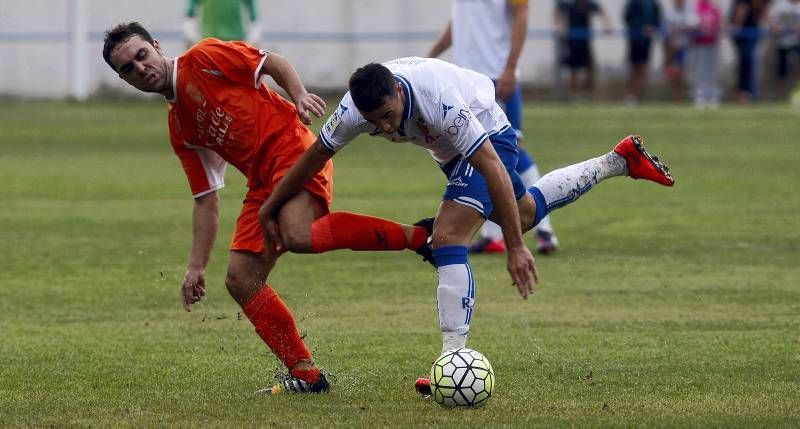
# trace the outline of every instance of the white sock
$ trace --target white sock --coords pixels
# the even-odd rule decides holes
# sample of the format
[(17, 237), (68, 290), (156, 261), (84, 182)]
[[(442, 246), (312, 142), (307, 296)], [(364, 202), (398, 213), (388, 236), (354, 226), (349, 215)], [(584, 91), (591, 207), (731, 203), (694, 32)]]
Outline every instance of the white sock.
[(537, 181), (534, 187), (540, 191), (546, 201), (548, 214), (552, 210), (562, 207), (575, 201), (583, 194), (590, 190), (592, 186), (610, 177), (627, 175), (627, 165), (625, 159), (620, 155), (613, 151), (605, 155), (552, 171)]
[(439, 281), (437, 291), (437, 304), (439, 316), (440, 327), (443, 337), (442, 352), (465, 347), (472, 317), (475, 299), (475, 284), (471, 268), (466, 259), (466, 247), (460, 246), (450, 246), (433, 250), (438, 267), (438, 273)]
[(489, 220), (487, 220), (483, 225), (481, 231), (481, 237), (490, 239), (495, 240), (503, 239), (502, 229), (499, 225)]

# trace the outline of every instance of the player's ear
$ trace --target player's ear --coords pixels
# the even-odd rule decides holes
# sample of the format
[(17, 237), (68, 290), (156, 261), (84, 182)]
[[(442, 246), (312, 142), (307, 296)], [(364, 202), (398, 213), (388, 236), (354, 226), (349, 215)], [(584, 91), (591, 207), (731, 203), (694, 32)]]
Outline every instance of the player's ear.
[(159, 40), (154, 40), (153, 43), (154, 48), (155, 48), (158, 53), (163, 55), (163, 53), (159, 42), (157, 41)]

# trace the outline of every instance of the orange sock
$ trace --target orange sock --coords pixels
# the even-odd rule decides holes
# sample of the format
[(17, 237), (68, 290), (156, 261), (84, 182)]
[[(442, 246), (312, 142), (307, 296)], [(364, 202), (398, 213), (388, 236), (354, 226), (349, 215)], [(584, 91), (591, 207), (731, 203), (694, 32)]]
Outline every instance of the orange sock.
[(315, 221), (312, 225), (312, 248), (315, 254), (338, 249), (348, 249), (361, 251), (372, 250), (397, 250), (410, 249), (414, 250), (423, 244), (427, 239), (427, 231), (422, 227), (414, 227), (411, 243), (407, 243), (403, 228), (400, 223), (380, 218), (346, 212), (333, 212)]
[[(265, 286), (242, 307), (244, 312), (254, 326), (257, 333), (272, 351), (284, 364), (290, 371), (301, 360), (313, 358), (311, 354), (301, 337), (291, 311), (269, 285)], [(309, 382), (316, 382), (319, 377), (319, 369), (314, 368), (306, 370), (301, 370), (302, 374), (292, 374)]]

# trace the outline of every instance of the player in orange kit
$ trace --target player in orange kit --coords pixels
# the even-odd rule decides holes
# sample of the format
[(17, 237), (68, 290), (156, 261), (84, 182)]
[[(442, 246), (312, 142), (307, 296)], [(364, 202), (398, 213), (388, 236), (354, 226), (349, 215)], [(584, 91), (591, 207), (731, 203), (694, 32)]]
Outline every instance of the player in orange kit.
[[(283, 206), (278, 217), (282, 244), (266, 243), (259, 220), (259, 211), (275, 185), (306, 149), (312, 146), (317, 137), (302, 124), (310, 124), (312, 115), (319, 117), (324, 113), (325, 103), (321, 98), (307, 92), (294, 68), (280, 55), (258, 49), (244, 42), (223, 42), (216, 39), (205, 39), (177, 58), (166, 57), (157, 41), (138, 22), (120, 24), (105, 33), (103, 58), (121, 78), (140, 91), (163, 94), (168, 103), (168, 119), (171, 144), (185, 171), (195, 202), (193, 210), (193, 238), (187, 271), (181, 287), (184, 309), (188, 310), (206, 294), (205, 272), (218, 227), (219, 200), (216, 192), (224, 186), (224, 172), (228, 162), (246, 176), (248, 189), (232, 240), (226, 287), (255, 327), (256, 332), (289, 370), (287, 377), (274, 391), (305, 392), (326, 392), (330, 387), (325, 375), (318, 369), (301, 337), (291, 312), (267, 282), (268, 275), (282, 252), (318, 253), (336, 249), (371, 250), (393, 250), (412, 249), (425, 256), (429, 232), (426, 227), (404, 225), (378, 218), (344, 212), (330, 213), (333, 167), (330, 161), (305, 185), (304, 189)], [(293, 99), (294, 105), (262, 84), (263, 75), (269, 75)]]

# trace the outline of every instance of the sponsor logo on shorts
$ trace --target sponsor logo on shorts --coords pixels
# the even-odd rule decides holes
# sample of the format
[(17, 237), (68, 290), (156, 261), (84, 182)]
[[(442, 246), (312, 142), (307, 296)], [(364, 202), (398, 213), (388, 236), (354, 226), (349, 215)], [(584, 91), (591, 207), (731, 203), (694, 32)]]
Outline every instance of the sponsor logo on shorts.
[(463, 187), (467, 187), (469, 185), (468, 184), (462, 181), (460, 176), (455, 178), (449, 181), (447, 186)]

